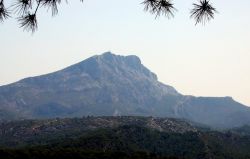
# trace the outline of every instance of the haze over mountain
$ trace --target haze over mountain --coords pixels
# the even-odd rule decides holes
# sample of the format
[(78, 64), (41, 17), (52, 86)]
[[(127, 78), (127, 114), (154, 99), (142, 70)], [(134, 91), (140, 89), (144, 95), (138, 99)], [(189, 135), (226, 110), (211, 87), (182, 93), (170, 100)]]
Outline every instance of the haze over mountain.
[(119, 56), (108, 52), (101, 55), (91, 57), (77, 64), (71, 66), (59, 71), (45, 75), (23, 79), (15, 83), (0, 87), (0, 120), (10, 119), (33, 118), (75, 117), (91, 115), (98, 116), (115, 116), (119, 115), (148, 116), (183, 118), (211, 126), (215, 127), (226, 128), (240, 126), (250, 123), (250, 108), (247, 107), (235, 101), (230, 97), (202, 97), (186, 96), (179, 93), (172, 87), (159, 82), (156, 75), (142, 65), (140, 59), (136, 56)]

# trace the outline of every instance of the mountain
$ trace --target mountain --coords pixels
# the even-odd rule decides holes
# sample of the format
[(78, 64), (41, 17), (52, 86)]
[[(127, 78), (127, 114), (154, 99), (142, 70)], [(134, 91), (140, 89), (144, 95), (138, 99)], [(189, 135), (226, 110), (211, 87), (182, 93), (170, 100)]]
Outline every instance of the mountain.
[(101, 55), (91, 57), (81, 62), (56, 72), (40, 76), (27, 78), (11, 84), (0, 87), (0, 120), (39, 118), (71, 117), (90, 116), (120, 116), (120, 115), (169, 117), (182, 118), (219, 128), (227, 128), (241, 126), (250, 123), (250, 108), (247, 107), (235, 101), (230, 97), (225, 97), (219, 98), (186, 96), (179, 93), (172, 87), (164, 84), (158, 81), (157, 76), (144, 66), (142, 64), (140, 60), (137, 56), (119, 56), (108, 52)]
[(249, 134), (242, 135), (237, 132), (223, 131), (217, 131), (205, 130), (179, 119), (146, 117), (124, 117), (93, 117), (73, 118), (57, 119), (35, 120), (27, 120), (6, 122), (0, 124), (0, 158), (6, 158), (15, 159), (22, 158), (31, 159), (35, 158), (40, 159), (44, 158), (55, 159), (63, 158), (106, 159), (134, 159), (153, 159), (169, 158), (174, 159), (246, 159), (250, 158), (250, 138)]

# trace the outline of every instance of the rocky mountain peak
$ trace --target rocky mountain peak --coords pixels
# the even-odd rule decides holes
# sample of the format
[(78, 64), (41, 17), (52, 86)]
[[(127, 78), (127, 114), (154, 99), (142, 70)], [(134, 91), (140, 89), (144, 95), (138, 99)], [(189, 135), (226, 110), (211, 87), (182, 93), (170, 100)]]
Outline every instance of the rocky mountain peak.
[(97, 61), (101, 62), (105, 62), (116, 65), (126, 65), (130, 67), (133, 67), (135, 69), (141, 68), (142, 66), (142, 64), (140, 58), (134, 55), (133, 55), (126, 56), (116, 55), (110, 52), (106, 52), (100, 55), (94, 56), (94, 59), (95, 57)]
[(126, 75), (138, 77), (139, 76), (143, 76), (154, 81), (157, 81), (157, 76), (144, 66), (141, 62), (140, 58), (134, 55), (124, 56), (120, 55), (116, 55), (110, 52), (105, 52), (104, 54), (98, 55), (93, 56), (77, 64), (71, 66), (65, 69), (67, 72), (71, 72), (80, 74), (84, 72), (88, 74), (92, 77), (96, 78), (100, 76), (106, 75), (113, 76), (118, 76), (122, 75), (124, 78)]

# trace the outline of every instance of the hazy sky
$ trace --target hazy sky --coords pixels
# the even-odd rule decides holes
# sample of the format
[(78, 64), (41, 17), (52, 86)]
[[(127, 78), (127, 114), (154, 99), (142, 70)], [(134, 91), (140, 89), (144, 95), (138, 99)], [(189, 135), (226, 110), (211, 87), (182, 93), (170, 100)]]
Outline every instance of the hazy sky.
[(237, 1), (233, 0), (210, 0), (219, 12), (211, 22), (205, 26), (199, 25), (195, 26), (194, 21), (189, 18), (189, 14), (192, 4), (196, 0), (174, 0), (178, 11), (173, 19), (169, 20), (163, 16), (155, 20), (153, 15), (143, 12), (143, 6), (140, 4), (142, 0), (85, 0), (83, 5), (77, 0), (62, 5), (59, 9), (59, 15), (52, 18), (46, 9), (41, 9), (38, 16), (39, 30), (33, 35), (23, 31), (18, 27), (15, 19), (9, 20), (0, 25), (0, 85), (4, 85), (16, 81), (25, 77), (49, 73), (83, 60), (93, 55), (102, 53), (106, 51), (111, 51), (116, 54), (127, 55), (133, 54), (140, 57), (144, 65), (157, 74), (160, 81), (173, 86), (182, 94), (201, 96), (231, 96), (240, 102), (250, 106), (250, 0), (244, 0)]

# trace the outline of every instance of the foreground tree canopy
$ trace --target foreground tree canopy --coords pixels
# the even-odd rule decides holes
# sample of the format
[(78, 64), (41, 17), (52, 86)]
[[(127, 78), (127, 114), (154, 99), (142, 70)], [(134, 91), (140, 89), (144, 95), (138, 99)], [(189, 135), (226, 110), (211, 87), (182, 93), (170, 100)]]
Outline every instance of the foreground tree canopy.
[[(16, 17), (20, 25), (24, 30), (34, 32), (37, 28), (37, 12), (42, 8), (46, 8), (51, 10), (52, 17), (58, 13), (58, 7), (62, 2), (62, 0), (16, 0), (11, 3), (10, 6), (6, 6), (5, 0), (0, 0), (0, 22), (2, 22), (6, 19), (13, 17)], [(177, 10), (171, 0), (144, 0), (141, 4), (145, 6), (144, 10), (153, 14), (157, 17), (162, 15), (168, 18), (174, 17), (174, 14)], [(212, 5), (209, 0), (201, 0), (196, 3), (193, 3), (193, 8), (190, 12), (190, 17), (195, 19), (195, 24), (199, 23), (204, 24), (214, 18), (214, 13), (215, 15), (216, 9)], [(67, 2), (67, 0), (64, 1)], [(84, 1), (80, 0), (82, 2)]]

